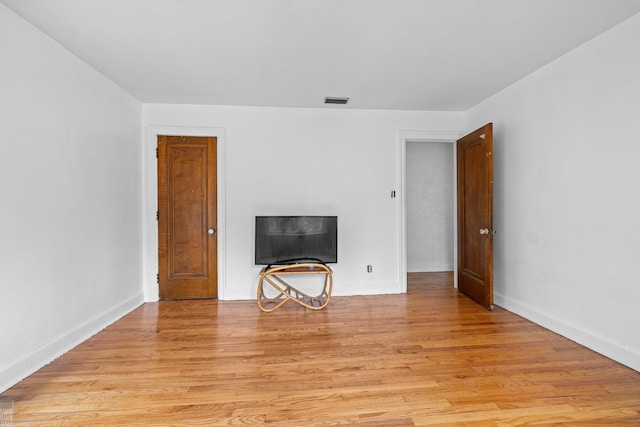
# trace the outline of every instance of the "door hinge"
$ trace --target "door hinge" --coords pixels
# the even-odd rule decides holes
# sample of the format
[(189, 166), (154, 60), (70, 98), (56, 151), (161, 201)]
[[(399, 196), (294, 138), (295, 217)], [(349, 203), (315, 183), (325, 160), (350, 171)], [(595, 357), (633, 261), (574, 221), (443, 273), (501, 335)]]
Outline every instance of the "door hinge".
[(156, 214), (156, 219), (158, 222), (159, 218), (159, 212), (157, 209)]
[(156, 156), (156, 158), (159, 158), (159, 153), (158, 155), (159, 151), (157, 147), (155, 150)]
[(157, 278), (156, 276), (157, 283), (158, 285), (160, 281), (159, 274), (159, 273), (157, 273)]

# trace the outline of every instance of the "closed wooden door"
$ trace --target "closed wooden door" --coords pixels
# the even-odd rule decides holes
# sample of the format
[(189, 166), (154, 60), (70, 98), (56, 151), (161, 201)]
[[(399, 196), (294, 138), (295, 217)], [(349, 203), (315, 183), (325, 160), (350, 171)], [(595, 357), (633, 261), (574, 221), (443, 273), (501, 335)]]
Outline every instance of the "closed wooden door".
[(488, 309), (493, 309), (493, 171), (492, 124), (490, 123), (464, 137), (457, 141), (457, 195), (458, 217), (458, 287), (460, 291)]
[(158, 136), (158, 180), (159, 288), (161, 300), (217, 298), (217, 142), (215, 137)]

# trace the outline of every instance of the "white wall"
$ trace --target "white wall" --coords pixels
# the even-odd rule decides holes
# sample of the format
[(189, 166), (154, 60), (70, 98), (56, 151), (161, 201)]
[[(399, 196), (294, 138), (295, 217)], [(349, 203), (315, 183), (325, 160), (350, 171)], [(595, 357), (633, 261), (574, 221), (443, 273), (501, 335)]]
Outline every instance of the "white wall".
[(452, 271), (454, 267), (453, 241), (454, 237), (454, 173), (453, 144), (410, 141), (406, 147), (406, 188), (407, 272), (425, 272)]
[(640, 180), (638, 130), (640, 115), (640, 14), (627, 21), (473, 108), (466, 113), (467, 131), (490, 121), (494, 122), (495, 137), (494, 184), (496, 242), (495, 277), (496, 303), (640, 371), (640, 308), (640, 280), (637, 276), (640, 248)]
[[(338, 215), (338, 263), (334, 267), (334, 295), (401, 292), (400, 240), (401, 232), (400, 214), (401, 196), (391, 199), (391, 190), (399, 190), (401, 179), (398, 132), (404, 130), (459, 132), (462, 124), (462, 113), (349, 110), (324, 108), (307, 109), (157, 105), (143, 105), (143, 122), (147, 134), (145, 152), (150, 161), (146, 169), (145, 195), (150, 206), (156, 206), (157, 193), (155, 179), (155, 129), (187, 129), (190, 133), (199, 128), (218, 129), (225, 137), (225, 199), (220, 202), (224, 204), (225, 238), (225, 277), (219, 287), (221, 299), (254, 299), (260, 268), (253, 265), (254, 219), (255, 215), (300, 214)], [(157, 299), (155, 279), (157, 260), (155, 209), (149, 206), (146, 217), (147, 237), (145, 282), (147, 299)], [(373, 265), (373, 273), (366, 273), (367, 264)]]
[(0, 151), (0, 392), (126, 313), (142, 301), (141, 165), (140, 142), (141, 104), (6, 8), (0, 4), (0, 127), (2, 133)]

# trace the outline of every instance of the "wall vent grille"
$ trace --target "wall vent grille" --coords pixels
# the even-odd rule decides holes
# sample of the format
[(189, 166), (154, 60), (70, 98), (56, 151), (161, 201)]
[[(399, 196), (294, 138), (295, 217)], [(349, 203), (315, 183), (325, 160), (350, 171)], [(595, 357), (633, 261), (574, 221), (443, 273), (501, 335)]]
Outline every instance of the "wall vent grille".
[(344, 105), (348, 103), (349, 99), (350, 98), (338, 97), (325, 97), (324, 102), (326, 104), (335, 104)]

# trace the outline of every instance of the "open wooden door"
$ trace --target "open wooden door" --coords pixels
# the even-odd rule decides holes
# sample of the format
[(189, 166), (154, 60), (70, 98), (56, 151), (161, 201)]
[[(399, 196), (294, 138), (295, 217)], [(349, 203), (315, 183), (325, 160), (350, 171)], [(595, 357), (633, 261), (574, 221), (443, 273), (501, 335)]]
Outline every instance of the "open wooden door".
[(460, 291), (488, 309), (493, 309), (493, 173), (492, 124), (490, 123), (457, 141), (457, 198), (458, 220), (458, 287)]
[(158, 205), (159, 271), (158, 278), (160, 299), (190, 299), (217, 298), (217, 141), (215, 137), (158, 136)]

